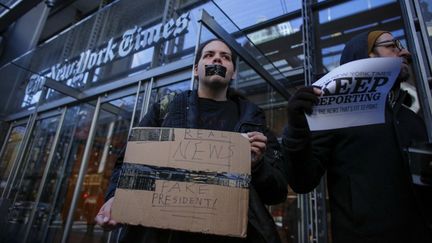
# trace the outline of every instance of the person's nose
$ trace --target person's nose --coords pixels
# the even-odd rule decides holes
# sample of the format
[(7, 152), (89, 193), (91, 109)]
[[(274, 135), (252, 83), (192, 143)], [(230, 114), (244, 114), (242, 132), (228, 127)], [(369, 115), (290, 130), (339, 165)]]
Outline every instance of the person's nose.
[(411, 60), (412, 56), (410, 52), (405, 48), (403, 48), (403, 49), (399, 51), (398, 56), (401, 57), (402, 57), (408, 61), (408, 63), (411, 63)]
[(222, 62), (222, 60), (220, 56), (219, 55), (215, 55), (213, 58), (213, 63), (216, 64), (221, 64)]

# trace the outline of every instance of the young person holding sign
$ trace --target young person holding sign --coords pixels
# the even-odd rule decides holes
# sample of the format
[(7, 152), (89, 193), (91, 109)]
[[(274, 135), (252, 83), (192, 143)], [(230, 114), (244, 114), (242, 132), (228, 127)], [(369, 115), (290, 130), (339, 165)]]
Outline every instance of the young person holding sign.
[[(169, 103), (166, 112), (162, 111), (159, 103), (155, 103), (140, 123), (140, 127), (167, 127), (207, 129), (238, 132), (247, 134), (251, 147), (251, 173), (252, 177), (249, 190), (249, 205), (247, 238), (238, 238), (151, 228), (136, 226), (126, 226), (122, 234), (122, 242), (168, 242), (172, 243), (191, 242), (280, 242), (273, 219), (264, 205), (276, 204), (285, 201), (287, 193), (287, 185), (283, 161), (280, 150), (280, 146), (274, 135), (267, 129), (263, 110), (229, 89), (229, 82), (235, 77), (236, 69), (236, 54), (227, 44), (220, 40), (214, 39), (202, 44), (198, 50), (194, 67), (195, 76), (198, 80), (198, 90), (184, 92), (175, 96)], [(97, 223), (106, 229), (113, 229), (118, 225), (111, 217), (111, 208), (118, 178), (122, 164), (120, 160), (113, 173), (106, 203), (102, 207), (96, 217)], [(230, 222), (219, 222), (225, 224)]]
[[(404, 92), (399, 89), (400, 83), (408, 78), (411, 55), (391, 33), (384, 31), (374, 31), (357, 35), (345, 45), (341, 58), (340, 65), (359, 59), (382, 57), (398, 57), (402, 59), (401, 71), (388, 97), (385, 107), (385, 123), (335, 129), (311, 133), (305, 114), (311, 114), (314, 106), (318, 104), (319, 98), (326, 90), (310, 86), (298, 90), (288, 103), (288, 122), (283, 139), (283, 149), (289, 161), (288, 180), (291, 187), (298, 193), (306, 193), (312, 191), (320, 182), (323, 175), (327, 172), (327, 183), (330, 200), (333, 242), (432, 242), (431, 233), (424, 210), (432, 205), (424, 205), (416, 193), (412, 180), (406, 154), (403, 150), (415, 142), (427, 141), (425, 125), (421, 118), (403, 105)], [(345, 92), (348, 88), (346, 80), (339, 87), (338, 92)], [(360, 83), (352, 89), (366, 90)], [(371, 88), (376, 88), (382, 80)]]

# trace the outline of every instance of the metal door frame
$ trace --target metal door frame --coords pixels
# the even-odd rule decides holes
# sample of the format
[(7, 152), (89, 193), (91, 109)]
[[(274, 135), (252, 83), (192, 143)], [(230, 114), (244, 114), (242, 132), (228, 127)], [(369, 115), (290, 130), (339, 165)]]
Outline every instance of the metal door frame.
[(67, 110), (67, 107), (64, 107), (62, 111), (60, 119), (58, 123), (58, 125), (50, 151), (45, 167), (41, 181), (39, 186), (37, 195), (28, 221), (25, 233), (23, 242), (27, 242), (28, 237), (29, 237), (35, 216), (41, 197), (45, 186), (49, 171), (51, 168), (51, 166), (57, 146), (61, 131), (62, 131), (64, 121)]
[[(423, 20), (418, 1), (404, 0), (399, 2), (400, 4), (404, 21), (407, 39), (415, 51), (412, 53), (416, 53), (416, 58), (413, 58), (413, 68), (417, 78), (416, 86), (420, 102), (423, 112), (429, 143), (432, 143), (432, 96), (428, 82), (428, 72), (432, 72), (431, 68), (432, 57), (430, 51), (431, 46), (427, 38), (427, 30), (424, 29), (423, 23), (419, 23), (419, 20)], [(417, 9), (417, 15), (415, 14)], [(419, 38), (420, 35), (423, 38)]]
[[(10, 124), (9, 125), (8, 131), (6, 135), (0, 151), (0, 159), (3, 156), (11, 134), (13, 129), (21, 125), (26, 124), (26, 128), (29, 121), (29, 119), (23, 119), (19, 121), (15, 121)], [(24, 140), (24, 136), (20, 143), (20, 146), (23, 141)], [(12, 172), (12, 167), (11, 170), (9, 173), (8, 177), (9, 177), (11, 172)], [(25, 132), (24, 130), (24, 135), (25, 135), (26, 130)], [(2, 198), (1, 196), (0, 198)], [(6, 187), (5, 188), (6, 190)]]

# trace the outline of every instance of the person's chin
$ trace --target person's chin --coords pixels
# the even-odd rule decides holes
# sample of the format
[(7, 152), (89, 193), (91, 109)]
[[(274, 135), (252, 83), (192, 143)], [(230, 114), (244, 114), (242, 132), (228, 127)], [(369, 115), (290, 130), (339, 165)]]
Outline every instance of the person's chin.
[(401, 67), (401, 70), (399, 74), (397, 79), (401, 81), (404, 81), (408, 80), (410, 76), (409, 67), (408, 65), (403, 63)]
[(221, 89), (226, 88), (229, 84), (230, 83), (225, 80), (221, 78), (215, 78), (213, 79), (214, 78), (210, 79), (207, 83), (208, 86), (214, 89)]

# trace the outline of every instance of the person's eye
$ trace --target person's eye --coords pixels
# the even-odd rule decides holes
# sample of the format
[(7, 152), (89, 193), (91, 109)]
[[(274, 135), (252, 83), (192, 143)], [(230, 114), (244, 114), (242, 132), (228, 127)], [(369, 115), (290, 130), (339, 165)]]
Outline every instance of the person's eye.
[(212, 56), (211, 53), (207, 53), (203, 55), (203, 58), (207, 58)]
[(222, 57), (226, 60), (231, 61), (231, 56), (225, 55)]

